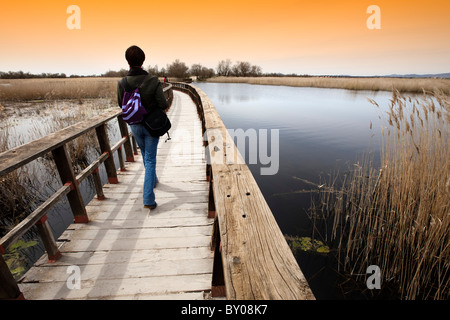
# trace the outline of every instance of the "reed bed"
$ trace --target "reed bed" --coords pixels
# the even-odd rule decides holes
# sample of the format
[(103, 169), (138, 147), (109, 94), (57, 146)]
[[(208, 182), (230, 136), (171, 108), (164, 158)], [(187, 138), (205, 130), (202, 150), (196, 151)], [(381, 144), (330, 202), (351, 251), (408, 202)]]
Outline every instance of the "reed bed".
[(67, 78), (63, 79), (22, 79), (0, 80), (0, 101), (18, 101), (41, 100), (76, 99), (101, 98), (115, 98), (118, 78)]
[(381, 167), (375, 167), (369, 155), (364, 156), (343, 178), (342, 187), (337, 187), (335, 178), (331, 179), (320, 192), (319, 200), (311, 209), (315, 216), (319, 216), (332, 224), (331, 235), (338, 248), (338, 258), (345, 273), (349, 275), (366, 275), (368, 265), (380, 266), (384, 288), (394, 289), (400, 299), (450, 299), (450, 151), (449, 146), (450, 96), (439, 93), (418, 99), (406, 98), (395, 91), (388, 112), (382, 118), (385, 125), (382, 129), (383, 144), (381, 154)]
[(418, 78), (361, 78), (339, 77), (216, 77), (207, 80), (208, 82), (231, 83), (243, 83), (265, 85), (277, 85), (299, 87), (337, 88), (341, 89), (356, 90), (389, 91), (409, 92), (414, 93), (432, 92), (439, 91), (450, 95), (450, 79)]

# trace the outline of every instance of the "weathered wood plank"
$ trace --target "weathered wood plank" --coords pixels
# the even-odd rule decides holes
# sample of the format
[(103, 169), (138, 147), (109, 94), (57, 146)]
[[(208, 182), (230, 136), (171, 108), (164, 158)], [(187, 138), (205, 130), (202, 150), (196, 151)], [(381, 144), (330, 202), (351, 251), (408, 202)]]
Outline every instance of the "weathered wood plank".
[(58, 239), (58, 241), (67, 240), (74, 242), (80, 239), (86, 240), (105, 239), (111, 240), (130, 239), (143, 239), (166, 238), (181, 238), (195, 236), (211, 236), (211, 225), (205, 226), (196, 226), (172, 228), (154, 228), (132, 229), (90, 229), (66, 230)]
[[(105, 219), (95, 218), (85, 225), (73, 224), (67, 228), (74, 229), (82, 228), (91, 229), (98, 229), (102, 228), (107, 229), (139, 228), (154, 228), (165, 227), (170, 228), (186, 226), (197, 226), (212, 225), (212, 221), (206, 217), (198, 217), (180, 218), (176, 219), (175, 217), (152, 219), (142, 218), (144, 219), (129, 219), (122, 217), (115, 218), (109, 215), (110, 219), (104, 218)], [(108, 214), (104, 215), (108, 218)]]
[(43, 267), (44, 266), (50, 268), (54, 266), (70, 266), (75, 265), (79, 266), (86, 265), (101, 265), (111, 263), (138, 263), (143, 262), (145, 263), (154, 261), (167, 260), (207, 259), (212, 258), (210, 250), (205, 247), (187, 247), (183, 248), (148, 249), (129, 251), (105, 251), (83, 252), (64, 252), (61, 258), (49, 265), (45, 255), (38, 260), (35, 265)]
[(197, 247), (208, 246), (210, 240), (210, 236), (196, 236), (181, 238), (165, 238), (143, 239), (121, 239), (120, 241), (116, 240), (103, 239), (87, 240), (79, 239), (73, 242), (65, 242), (63, 246), (59, 248), (61, 252), (66, 251), (74, 252), (79, 251), (99, 251), (108, 250), (112, 251), (116, 250), (120, 251), (129, 250), (156, 249), (171, 248), (182, 248), (190, 246)]
[[(80, 270), (81, 282), (91, 282), (101, 280), (106, 280), (155, 277), (204, 274), (211, 273), (212, 269), (212, 258), (207, 258), (203, 259), (191, 259), (169, 260), (163, 260), (146, 262), (132, 263), (127, 262), (119, 263), (108, 263), (101, 265), (87, 265), (79, 266)], [(22, 280), (22, 283), (33, 282), (39, 281), (39, 283), (49, 282), (68, 281), (67, 266), (53, 266), (50, 274), (47, 266), (42, 266), (31, 269)]]
[(41, 283), (21, 283), (19, 286), (29, 300), (68, 299), (109, 299), (125, 297), (134, 297), (142, 295), (157, 295), (175, 293), (201, 291), (207, 291), (210, 287), (210, 278), (202, 274), (197, 275), (188, 275), (122, 279), (117, 280), (115, 279), (99, 280), (94, 282), (81, 282), (81, 289), (69, 289), (66, 281)]

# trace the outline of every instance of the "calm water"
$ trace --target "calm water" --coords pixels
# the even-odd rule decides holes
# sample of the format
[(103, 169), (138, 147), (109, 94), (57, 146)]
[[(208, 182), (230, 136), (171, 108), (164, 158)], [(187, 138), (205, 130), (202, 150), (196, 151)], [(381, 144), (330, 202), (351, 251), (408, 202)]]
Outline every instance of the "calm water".
[[(329, 174), (333, 174), (338, 170), (343, 171), (358, 160), (364, 152), (373, 151), (375, 161), (379, 161), (382, 122), (379, 118), (384, 111), (377, 108), (366, 99), (373, 98), (382, 109), (388, 107), (389, 100), (393, 95), (389, 92), (353, 91), (337, 89), (305, 88), (240, 84), (196, 83), (209, 97), (214, 104), (227, 128), (232, 129), (279, 129), (279, 172), (274, 175), (260, 175), (261, 164), (254, 164), (249, 166), (283, 233), (303, 237), (312, 235), (312, 224), (306, 213), (310, 205), (311, 193), (298, 191), (315, 189), (314, 184), (324, 183)], [(336, 266), (331, 254), (327, 256), (301, 252), (297, 257), (300, 266), (318, 299), (343, 298), (356, 297), (343, 294), (334, 270)], [(241, 153), (248, 154), (248, 150), (240, 149)]]

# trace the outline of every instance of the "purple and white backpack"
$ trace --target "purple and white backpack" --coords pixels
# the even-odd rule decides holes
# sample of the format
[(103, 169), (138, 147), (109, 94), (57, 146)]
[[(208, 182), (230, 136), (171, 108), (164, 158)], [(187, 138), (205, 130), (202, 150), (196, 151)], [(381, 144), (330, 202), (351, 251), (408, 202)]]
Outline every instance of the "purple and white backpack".
[(147, 112), (145, 108), (142, 103), (139, 89), (147, 78), (146, 76), (136, 89), (132, 90), (127, 82), (126, 77), (124, 77), (120, 83), (124, 90), (124, 94), (122, 102), (122, 116), (123, 120), (129, 124), (137, 124), (142, 122)]

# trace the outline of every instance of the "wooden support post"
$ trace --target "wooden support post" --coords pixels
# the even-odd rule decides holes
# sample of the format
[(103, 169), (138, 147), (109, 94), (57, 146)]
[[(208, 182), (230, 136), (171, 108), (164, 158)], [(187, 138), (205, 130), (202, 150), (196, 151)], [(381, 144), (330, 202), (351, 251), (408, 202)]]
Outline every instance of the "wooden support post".
[(74, 216), (74, 223), (88, 223), (88, 217), (82, 197), (79, 188), (72, 166), (68, 152), (65, 144), (60, 147), (53, 150), (52, 153), (61, 179), (63, 184), (70, 184), (71, 190), (67, 195), (72, 212)]
[(23, 295), (20, 290), (9, 268), (4, 259), (2, 254), (0, 254), (0, 299), (3, 300), (24, 299)]
[(221, 251), (220, 232), (216, 237), (216, 244), (214, 249), (213, 270), (212, 276), (211, 293), (212, 297), (225, 297), (226, 295), (224, 275)]
[(114, 162), (113, 156), (110, 145), (106, 129), (106, 124), (102, 124), (96, 128), (97, 137), (99, 142), (100, 148), (102, 153), (108, 153), (108, 157), (104, 162), (108, 178), (108, 182), (111, 184), (117, 184), (118, 182), (117, 174)]
[(137, 155), (138, 154), (138, 150), (136, 141), (133, 135), (132, 137), (132, 144), (134, 152), (134, 155)]
[(123, 171), (127, 171), (126, 170), (123, 158), (122, 150), (122, 146), (120, 146), (117, 151), (118, 153), (119, 162), (120, 166), (120, 171), (125, 172)]
[(92, 172), (92, 175), (97, 195), (97, 200), (104, 200), (105, 198), (103, 191), (102, 185), (99, 173), (99, 169), (98, 168)]
[(211, 181), (212, 175), (212, 169), (210, 164), (207, 164), (206, 167), (206, 181), (209, 181), (207, 182)]
[(213, 229), (211, 238), (210, 249), (212, 251), (214, 251), (217, 245), (218, 247), (220, 239), (219, 228), (218, 217), (216, 216), (214, 220)]
[(48, 257), (48, 262), (55, 262), (61, 255), (61, 254), (58, 248), (52, 232), (51, 231), (46, 215), (44, 215), (36, 224), (37, 229), (46, 250)]
[(210, 179), (209, 184), (210, 182), (209, 193), (208, 212), (208, 218), (215, 218), (216, 216), (216, 212), (214, 194), (213, 185), (214, 181), (212, 176), (212, 172), (211, 171)]
[(122, 138), (123, 137), (127, 137), (127, 141), (124, 143), (124, 147), (126, 159), (127, 162), (134, 162), (134, 156), (130, 139), (130, 137), (127, 124), (125, 122), (120, 114), (117, 118)]

